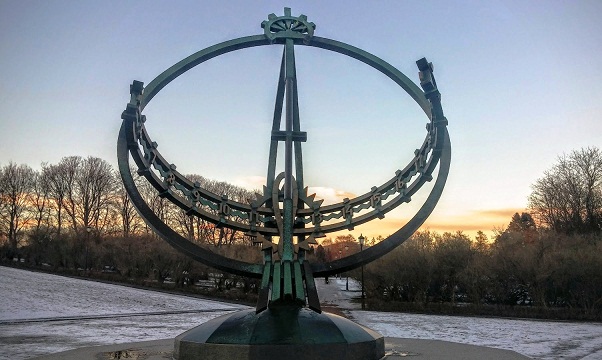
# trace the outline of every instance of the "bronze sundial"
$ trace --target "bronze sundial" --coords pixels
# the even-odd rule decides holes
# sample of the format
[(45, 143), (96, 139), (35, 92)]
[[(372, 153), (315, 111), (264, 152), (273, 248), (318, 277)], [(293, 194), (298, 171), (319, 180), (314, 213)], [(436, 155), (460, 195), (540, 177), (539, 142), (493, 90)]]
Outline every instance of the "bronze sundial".
[[(258, 303), (255, 310), (256, 316), (268, 309), (278, 312), (278, 307), (302, 309), (306, 306), (318, 314), (321, 310), (313, 278), (328, 276), (357, 268), (382, 256), (409, 238), (423, 223), (434, 208), (443, 191), (450, 165), (451, 147), (432, 65), (424, 58), (417, 61), (422, 89), (385, 61), (356, 47), (330, 39), (314, 36), (315, 25), (303, 15), (294, 18), (286, 7), (284, 16), (269, 15), (267, 20), (262, 22), (263, 34), (238, 38), (211, 46), (192, 55), (173, 65), (144, 87), (142, 82), (134, 81), (130, 88), (131, 98), (122, 116), (123, 121), (118, 140), (119, 169), (126, 189), (137, 209), (148, 225), (174, 248), (202, 263), (231, 273), (262, 279)], [(215, 194), (189, 180), (176, 170), (175, 166), (160, 154), (157, 143), (152, 141), (145, 125), (144, 108), (163, 87), (192, 68), (225, 53), (256, 46), (284, 46), (271, 131), (266, 184), (256, 198), (244, 203), (231, 200), (221, 194)], [(418, 104), (427, 116), (426, 136), (405, 166), (392, 171), (392, 178), (380, 186), (373, 187), (360, 196), (327, 206), (310, 194), (304, 184), (302, 146), (309, 136), (302, 130), (299, 111), (294, 46), (311, 46), (349, 56), (370, 66), (388, 77), (406, 91)], [(224, 257), (201, 247), (180, 235), (163, 222), (150, 208), (139, 193), (130, 171), (129, 156), (136, 162), (139, 175), (144, 176), (163, 197), (169, 200), (191, 216), (197, 216), (214, 224), (243, 232), (261, 246), (264, 262), (255, 264)], [(311, 264), (304, 255), (326, 233), (345, 230), (378, 218), (382, 219), (386, 213), (411, 199), (424, 183), (431, 181), (438, 164), (438, 170), (434, 185), (427, 199), (414, 216), (396, 232), (383, 241), (358, 253), (327, 263)], [(284, 172), (275, 174), (279, 142), (284, 142)], [(289, 319), (288, 315), (274, 315), (279, 319)]]

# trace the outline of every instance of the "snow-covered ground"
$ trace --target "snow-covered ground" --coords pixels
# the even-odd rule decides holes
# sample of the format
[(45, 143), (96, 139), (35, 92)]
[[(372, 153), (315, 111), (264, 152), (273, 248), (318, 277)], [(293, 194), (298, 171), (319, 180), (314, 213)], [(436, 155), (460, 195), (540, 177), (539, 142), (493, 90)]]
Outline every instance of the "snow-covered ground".
[(144, 290), (27, 271), (4, 267), (0, 267), (0, 359), (23, 359), (80, 347), (125, 342), (143, 341), (173, 337), (208, 320), (235, 310), (246, 308), (245, 306)]
[[(213, 301), (136, 289), (8, 268), (0, 266), (0, 359), (17, 360), (79, 347), (96, 345), (170, 338), (214, 317), (247, 307)], [(602, 359), (602, 323), (558, 322), (386, 313), (359, 310), (359, 305), (349, 300), (360, 295), (357, 284), (349, 279), (349, 291), (345, 291), (346, 279), (332, 279), (328, 285), (321, 279), (317, 280), (321, 301), (339, 306), (358, 322), (388, 336), (444, 340), (513, 350), (536, 359)]]
[(349, 291), (345, 291), (346, 287), (346, 278), (334, 278), (326, 285), (322, 279), (316, 281), (321, 301), (340, 304), (341, 308), (348, 309), (347, 314), (355, 321), (389, 337), (432, 339), (499, 348), (512, 350), (536, 359), (573, 359), (602, 360), (602, 323), (593, 323), (566, 322), (470, 317), (429, 315), (361, 311), (359, 303), (349, 301), (354, 297), (360, 297), (361, 293), (360, 286), (349, 278)]
[(512, 350), (536, 359), (602, 359), (602, 324), (501, 319), (410, 314), (352, 311), (351, 314), (356, 321), (386, 336), (408, 338), (432, 339), (499, 348)]

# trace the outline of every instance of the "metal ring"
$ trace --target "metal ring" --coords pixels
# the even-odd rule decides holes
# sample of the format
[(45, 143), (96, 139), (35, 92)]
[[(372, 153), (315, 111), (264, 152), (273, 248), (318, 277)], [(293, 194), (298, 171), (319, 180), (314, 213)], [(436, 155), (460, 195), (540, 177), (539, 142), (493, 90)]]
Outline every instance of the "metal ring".
[[(428, 198), (412, 219), (398, 231), (380, 243), (361, 252), (338, 260), (323, 264), (312, 264), (312, 268), (316, 276), (327, 276), (359, 267), (382, 256), (403, 242), (419, 228), (434, 208), (441, 195), (448, 174), (451, 156), (451, 147), (445, 121), (433, 122), (432, 106), (441, 106), (438, 98), (428, 100), (422, 90), (401, 72), (383, 60), (365, 51), (347, 44), (333, 40), (314, 36), (308, 39), (293, 39), (296, 45), (311, 46), (332, 51), (349, 56), (370, 66), (387, 76), (399, 85), (416, 101), (437, 129), (433, 153), (427, 167), (429, 176), (439, 162), (439, 169), (436, 182)], [(159, 219), (144, 201), (137, 188), (130, 173), (129, 164), (129, 149), (140, 168), (142, 163), (140, 149), (131, 142), (135, 137), (135, 119), (124, 119), (118, 139), (118, 159), (120, 172), (127, 192), (141, 215), (158, 234), (175, 248), (196, 260), (213, 267), (243, 276), (260, 277), (262, 272), (262, 265), (248, 263), (228, 258), (205, 249), (189, 241), (177, 233)], [(241, 49), (277, 43), (262, 35), (256, 35), (230, 40), (204, 49), (180, 61), (159, 75), (145, 87), (136, 105), (138, 116), (151, 99), (164, 87), (185, 72), (202, 63), (217, 56)], [(415, 183), (416, 192), (428, 179), (420, 178)], [(372, 220), (366, 218), (357, 224)], [(157, 177), (150, 182), (160, 181)]]

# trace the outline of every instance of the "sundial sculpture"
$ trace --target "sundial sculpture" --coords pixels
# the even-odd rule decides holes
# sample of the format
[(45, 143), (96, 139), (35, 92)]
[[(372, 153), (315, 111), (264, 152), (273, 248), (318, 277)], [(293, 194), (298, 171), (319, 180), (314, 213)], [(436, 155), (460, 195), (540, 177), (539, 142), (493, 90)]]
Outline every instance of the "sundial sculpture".
[[(263, 34), (234, 39), (204, 49), (173, 65), (144, 87), (142, 82), (134, 81), (130, 88), (131, 99), (122, 115), (123, 121), (118, 138), (118, 156), (119, 168), (125, 187), (135, 206), (148, 225), (174, 248), (202, 263), (230, 273), (262, 279), (256, 309), (218, 320), (185, 333), (176, 339), (176, 359), (193, 359), (194, 353), (217, 354), (215, 358), (241, 357), (224, 344), (243, 346), (246, 358), (278, 358), (282, 351), (298, 352), (298, 358), (288, 353), (287, 358), (379, 359), (385, 354), (382, 336), (344, 319), (328, 314), (322, 314), (314, 279), (352, 270), (379, 258), (405, 241), (420, 227), (432, 211), (441, 195), (450, 166), (451, 147), (432, 66), (425, 58), (417, 60), (421, 89), (394, 67), (368, 52), (334, 40), (314, 36), (315, 25), (304, 15), (295, 18), (286, 7), (284, 16), (269, 15), (268, 20), (262, 22)], [(262, 45), (284, 45), (273, 118), (266, 184), (257, 198), (247, 203), (241, 203), (211, 192), (186, 178), (159, 153), (157, 143), (152, 141), (145, 126), (146, 116), (141, 112), (160, 90), (176, 78), (197, 65), (228, 52)], [(397, 171), (389, 181), (353, 199), (346, 199), (341, 203), (325, 206), (308, 193), (304, 182), (301, 144), (308, 139), (300, 124), (294, 50), (295, 45), (309, 46), (332, 51), (352, 57), (383, 73), (405, 90), (418, 104), (428, 117), (426, 138), (405, 167)], [(243, 232), (261, 246), (264, 263), (254, 264), (224, 257), (189, 241), (165, 224), (148, 206), (140, 194), (131, 175), (129, 161), (131, 155), (138, 168), (138, 174), (145, 177), (163, 198), (168, 199), (191, 216), (196, 216), (215, 224)], [(358, 253), (326, 263), (309, 263), (305, 254), (320, 236), (330, 232), (348, 229), (383, 216), (402, 203), (408, 202), (424, 183), (432, 180), (438, 164), (437, 178), (427, 199), (414, 216), (403, 227), (383, 241)], [(276, 174), (278, 142), (284, 142), (284, 172)], [(276, 353), (270, 352), (270, 345), (278, 345)], [(284, 130), (280, 130), (283, 112), (285, 120)]]

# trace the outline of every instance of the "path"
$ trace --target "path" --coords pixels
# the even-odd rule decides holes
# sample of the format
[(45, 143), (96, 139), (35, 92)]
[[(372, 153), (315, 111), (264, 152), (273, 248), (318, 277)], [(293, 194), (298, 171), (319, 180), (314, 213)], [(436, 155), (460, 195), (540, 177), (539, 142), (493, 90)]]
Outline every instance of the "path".
[(349, 318), (352, 318), (350, 311), (361, 309), (361, 304), (358, 300), (361, 296), (361, 289), (359, 284), (353, 279), (349, 277), (348, 284), (349, 290), (347, 291), (347, 278), (329, 278), (329, 282), (327, 283), (321, 278), (316, 280), (316, 286), (323, 310), (329, 312)]

